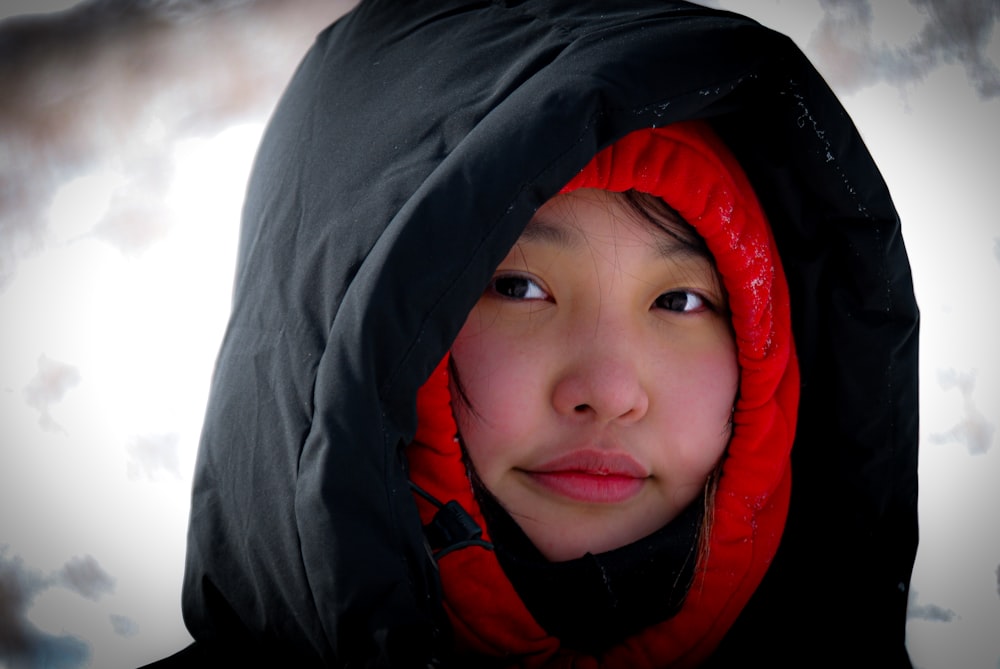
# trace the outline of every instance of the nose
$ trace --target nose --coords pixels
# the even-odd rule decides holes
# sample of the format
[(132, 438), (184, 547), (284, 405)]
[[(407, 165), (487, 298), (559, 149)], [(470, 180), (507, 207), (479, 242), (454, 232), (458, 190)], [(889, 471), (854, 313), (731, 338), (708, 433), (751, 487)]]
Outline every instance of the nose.
[(552, 394), (553, 408), (561, 415), (601, 422), (636, 422), (645, 415), (649, 406), (649, 398), (642, 380), (638, 361), (621, 349), (610, 350), (596, 346), (584, 346), (577, 350), (556, 381)]

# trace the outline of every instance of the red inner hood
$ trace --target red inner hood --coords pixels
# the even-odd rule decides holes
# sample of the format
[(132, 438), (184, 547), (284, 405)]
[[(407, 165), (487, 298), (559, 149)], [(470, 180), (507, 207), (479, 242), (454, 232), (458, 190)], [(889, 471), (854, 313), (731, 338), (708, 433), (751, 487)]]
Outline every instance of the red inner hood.
[[(497, 656), (526, 655), (527, 666), (620, 667), (695, 666), (712, 652), (758, 586), (777, 549), (787, 514), (790, 491), (790, 455), (798, 403), (799, 381), (790, 324), (788, 289), (771, 231), (749, 182), (732, 155), (705, 123), (689, 122), (633, 132), (598, 154), (562, 191), (591, 187), (621, 192), (631, 188), (663, 198), (700, 232), (714, 256), (729, 296), (741, 374), (733, 434), (715, 498), (709, 548), (700, 562), (683, 608), (677, 615), (628, 639), (599, 659), (578, 657), (539, 627), (522, 604), (491, 551), (474, 546), (452, 552), (439, 561), (444, 599), (460, 650)], [(450, 407), (446, 361), (442, 361), (418, 395), (419, 428), (409, 452), (411, 479), (441, 501), (457, 500), (484, 529), (485, 523), (466, 476)], [(429, 522), (436, 509), (419, 497), (418, 504), (424, 523)]]

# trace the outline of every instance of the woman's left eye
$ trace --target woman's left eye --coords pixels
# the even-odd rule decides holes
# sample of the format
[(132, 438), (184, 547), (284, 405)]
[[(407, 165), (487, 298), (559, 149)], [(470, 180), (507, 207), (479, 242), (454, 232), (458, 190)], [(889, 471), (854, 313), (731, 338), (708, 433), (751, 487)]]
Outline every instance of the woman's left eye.
[(668, 311), (681, 312), (693, 312), (700, 311), (708, 306), (707, 302), (700, 296), (694, 292), (683, 290), (666, 292), (657, 298), (654, 306)]

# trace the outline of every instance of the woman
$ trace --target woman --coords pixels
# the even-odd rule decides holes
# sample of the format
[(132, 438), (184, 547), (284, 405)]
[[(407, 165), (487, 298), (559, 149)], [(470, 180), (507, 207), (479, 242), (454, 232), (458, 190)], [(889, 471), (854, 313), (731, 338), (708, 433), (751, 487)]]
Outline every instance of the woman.
[[(821, 78), (789, 40), (739, 16), (679, 2), (395, 2), (365, 1), (319, 36), (289, 86), (264, 137), (248, 189), (231, 321), (220, 351), (195, 475), (183, 610), (195, 644), (165, 662), (186, 666), (265, 657), (299, 666), (623, 666), (641, 655), (646, 666), (751, 664), (908, 666), (903, 631), (910, 571), (916, 547), (917, 312), (897, 217), (886, 187), (850, 120)], [(537, 211), (564, 189), (605, 149), (633, 133), (698, 119), (731, 152), (767, 219), (787, 284), (797, 383), (786, 365), (775, 384), (794, 387), (795, 433), (790, 455), (768, 457), (767, 488), (759, 499), (744, 494), (743, 513), (720, 517), (718, 503), (706, 502), (691, 524), (712, 538), (739, 527), (763, 541), (710, 615), (695, 617), (696, 633), (654, 634), (633, 656), (623, 655), (635, 630), (596, 649), (569, 648), (532, 616), (516, 619), (498, 642), (476, 647), (477, 629), (498, 629), (486, 601), (475, 629), (464, 629), (447, 560), (491, 560), (492, 576), (462, 606), (492, 594), (521, 607), (521, 595), (489, 544), (504, 515), (492, 522), (471, 505), (439, 497), (419, 454), (430, 418), (451, 413), (415, 407), (436, 394), (432, 372), (449, 353), (460, 386), (473, 383), (460, 358), (463, 326)], [(508, 511), (504, 493), (477, 479), (474, 458), (465, 480), (487, 506), (492, 495)], [(655, 614), (684, 624), (684, 608), (702, 592), (695, 567), (675, 614)], [(754, 480), (727, 470), (726, 454), (716, 488), (729, 501), (739, 497), (727, 483)]]

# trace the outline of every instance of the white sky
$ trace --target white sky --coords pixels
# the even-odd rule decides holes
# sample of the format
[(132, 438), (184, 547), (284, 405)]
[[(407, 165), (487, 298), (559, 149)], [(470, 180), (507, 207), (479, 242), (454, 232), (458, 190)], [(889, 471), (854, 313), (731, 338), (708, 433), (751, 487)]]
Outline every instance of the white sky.
[[(220, 84), (212, 68), (184, 69), (186, 47), (143, 41), (168, 72), (162, 84), (132, 82), (128, 99), (109, 77), (94, 77), (92, 87), (120, 110), (120, 128), (101, 121), (102, 108), (73, 102), (77, 124), (67, 121), (57, 137), (0, 134), (0, 182), (11, 182), (31, 166), (32, 187), (20, 193), (14, 217), (0, 190), (0, 491), (0, 584), (18, 582), (33, 634), (68, 657), (66, 666), (133, 667), (171, 653), (186, 644), (179, 603), (190, 481), (208, 382), (226, 316), (243, 186), (267, 112), (313, 33), (350, 3), (327, 6), (303, 0), (261, 22), (232, 19), (220, 42), (232, 46), (229, 65), (246, 66), (262, 56), (245, 44), (265, 26), (275, 37), (262, 78), (233, 83), (230, 92), (250, 113), (227, 107), (212, 95)], [(1000, 666), (1000, 459), (997, 430), (1000, 415), (999, 312), (991, 293), (1000, 283), (1000, 222), (994, 200), (1000, 173), (1000, 96), (990, 88), (990, 68), (1000, 65), (1000, 18), (964, 28), (939, 7), (996, 6), (979, 2), (919, 3), (735, 0), (711, 4), (747, 14), (790, 35), (826, 74), (861, 130), (894, 195), (903, 223), (922, 312), (921, 395), (921, 545), (915, 569), (908, 646), (917, 668), (996, 669)], [(83, 96), (73, 85), (94, 72), (72, 72), (33, 92), (42, 106), (61, 94)], [(73, 3), (0, 2), (0, 17), (48, 8), (61, 9)], [(186, 116), (191, 98), (217, 111), (218, 118)], [(934, 26), (968, 37), (971, 51), (941, 38)], [(0, 132), (12, 123), (0, 104)], [(96, 56), (91, 67), (115, 67)]]

